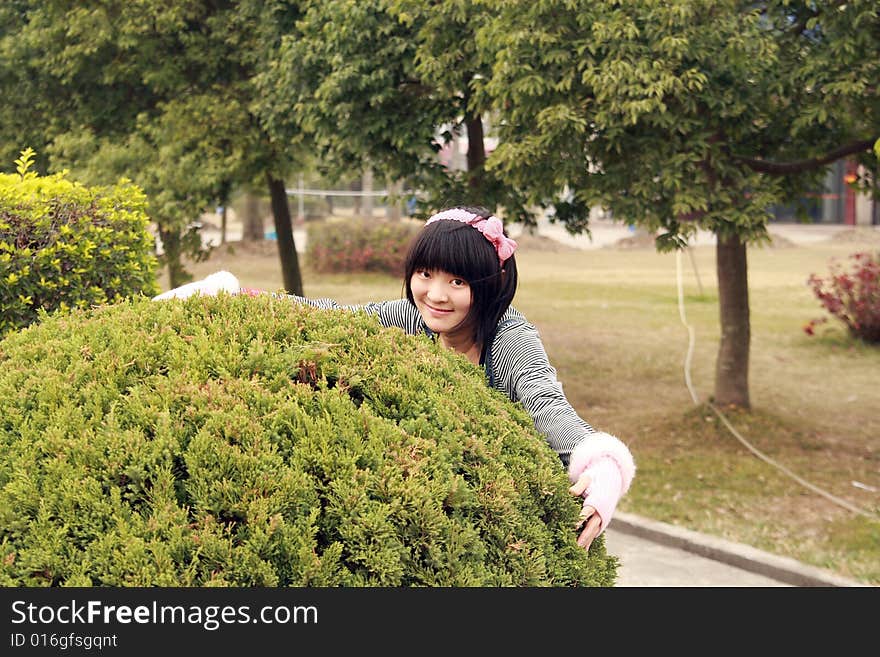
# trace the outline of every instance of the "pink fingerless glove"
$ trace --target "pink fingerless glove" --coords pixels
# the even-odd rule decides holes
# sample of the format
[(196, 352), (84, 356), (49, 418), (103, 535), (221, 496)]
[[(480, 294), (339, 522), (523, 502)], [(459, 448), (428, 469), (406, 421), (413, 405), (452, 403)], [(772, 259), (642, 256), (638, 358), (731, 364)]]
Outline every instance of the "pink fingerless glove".
[(194, 294), (199, 294), (209, 296), (216, 296), (221, 290), (234, 295), (239, 293), (241, 289), (237, 278), (228, 271), (218, 271), (201, 280), (186, 284), (153, 297), (153, 300), (162, 300), (174, 298), (185, 299)]
[(588, 435), (570, 454), (568, 473), (571, 483), (575, 483), (584, 474), (589, 474), (591, 482), (584, 496), (584, 504), (595, 508), (601, 520), (601, 532), (608, 526), (619, 500), (628, 490), (635, 473), (636, 467), (630, 451), (618, 438), (603, 432)]

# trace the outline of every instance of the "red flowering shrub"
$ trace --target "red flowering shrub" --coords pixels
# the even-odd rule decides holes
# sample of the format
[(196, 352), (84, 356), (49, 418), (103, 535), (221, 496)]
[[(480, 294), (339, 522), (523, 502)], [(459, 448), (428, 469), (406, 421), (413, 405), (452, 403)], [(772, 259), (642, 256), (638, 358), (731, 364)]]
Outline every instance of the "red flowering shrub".
[(318, 272), (327, 273), (354, 272), (383, 272), (396, 276), (403, 276), (404, 261), (409, 243), (421, 227), (421, 222), (352, 219), (354, 220), (317, 222), (309, 226), (307, 235), (306, 256), (310, 265)]
[[(812, 273), (807, 282), (826, 310), (845, 324), (852, 335), (869, 343), (880, 343), (880, 252), (873, 254), (865, 252), (859, 252), (849, 255), (853, 265), (852, 271), (844, 271), (840, 263), (832, 260), (830, 266), (830, 275), (826, 280)], [(813, 335), (816, 324), (826, 321), (825, 318), (810, 321), (804, 328), (809, 335)]]

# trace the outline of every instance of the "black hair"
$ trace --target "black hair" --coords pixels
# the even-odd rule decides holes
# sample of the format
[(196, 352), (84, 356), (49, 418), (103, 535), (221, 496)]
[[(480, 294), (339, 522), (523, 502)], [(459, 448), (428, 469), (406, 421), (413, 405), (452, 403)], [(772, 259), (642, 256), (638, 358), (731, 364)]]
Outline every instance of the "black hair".
[[(471, 308), (462, 323), (473, 325), (475, 342), (483, 347), (487, 347), (502, 316), (511, 304), (517, 288), (517, 271), (515, 256), (511, 255), (502, 266), (494, 246), (483, 234), (467, 223), (451, 220), (440, 220), (425, 226), (411, 243), (405, 262), (404, 286), (407, 300), (414, 303), (411, 287), (411, 279), (416, 269), (441, 270), (462, 278), (468, 283), (471, 291)], [(492, 216), (490, 212), (482, 207), (454, 206), (483, 218)]]

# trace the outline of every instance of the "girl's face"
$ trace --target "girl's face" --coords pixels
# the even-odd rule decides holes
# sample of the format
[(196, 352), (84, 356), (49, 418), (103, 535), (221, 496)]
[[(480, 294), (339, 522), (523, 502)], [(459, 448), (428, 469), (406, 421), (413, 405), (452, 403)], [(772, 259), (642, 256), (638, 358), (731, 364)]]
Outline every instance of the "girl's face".
[(417, 268), (411, 277), (410, 284), (414, 302), (423, 319), (432, 332), (439, 334), (448, 334), (455, 328), (457, 332), (470, 329), (461, 325), (467, 316), (472, 304), (472, 294), (469, 284), (459, 277), (441, 270), (430, 270)]

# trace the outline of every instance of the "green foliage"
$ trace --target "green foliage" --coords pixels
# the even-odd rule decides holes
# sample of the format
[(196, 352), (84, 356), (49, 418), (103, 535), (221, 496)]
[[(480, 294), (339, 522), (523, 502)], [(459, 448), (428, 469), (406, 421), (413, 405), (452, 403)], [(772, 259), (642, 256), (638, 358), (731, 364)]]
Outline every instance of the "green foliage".
[(766, 242), (768, 222), (773, 205), (793, 205), (802, 195), (819, 187), (831, 162), (849, 155), (863, 162), (880, 130), (880, 98), (872, 81), (880, 79), (880, 17), (875, 0), (825, 3), (780, 1), (745, 3), (738, 0), (543, 0), (527, 3), (502, 3), (480, 32), (478, 42), (494, 58), (491, 76), (484, 88), (499, 112), (499, 146), (486, 166), (575, 232), (586, 228), (593, 207), (611, 209), (615, 217), (658, 234), (656, 245), (661, 251), (681, 248), (701, 229), (712, 232), (731, 258), (718, 257), (718, 280), (725, 284), (718, 298), (722, 320), (715, 394), (717, 402), (748, 405), (748, 306), (745, 250), (738, 246)]
[(404, 221), (382, 221), (354, 219), (341, 221), (323, 221), (309, 224), (306, 254), (310, 265), (317, 271), (323, 273), (362, 272), (384, 272), (398, 277), (403, 275), (405, 258), (409, 244), (422, 227), (422, 222)]
[(0, 81), (8, 101), (0, 109), (0, 153), (20, 141), (28, 121), (39, 126), (39, 150), (50, 158), (48, 171), (69, 169), (72, 176), (86, 184), (108, 184), (124, 175), (147, 193), (149, 215), (159, 228), (172, 284), (179, 285), (190, 278), (182, 264), (182, 256), (203, 257), (200, 240), (185, 229), (207, 209), (227, 202), (234, 187), (255, 182), (265, 187), (268, 174), (280, 180), (291, 170), (298, 134), (285, 133), (276, 141), (269, 137), (257, 112), (261, 101), (252, 81), (261, 69), (270, 65), (281, 34), (289, 31), (298, 12), (297, 3), (242, 0), (234, 3), (197, 0), (184, 2), (109, 0), (81, 0), (75, 3), (28, 0), (27, 8), (0, 6)]
[(458, 586), (612, 585), (617, 561), (606, 553), (601, 536), (587, 553), (576, 545), (573, 528), (579, 509), (562, 467), (523, 409), (486, 385), (481, 370), (426, 338), (384, 328), (366, 314), (318, 310), (282, 299), (220, 296), (159, 303), (135, 299), (104, 307), (58, 314), (0, 343), (0, 584), (7, 586)]
[(439, 162), (438, 151), (456, 136), (466, 137), (468, 118), (488, 117), (489, 99), (479, 92), (490, 71), (491, 55), (484, 58), (475, 45), (476, 30), (490, 17), (479, 2), (429, 3), (400, 0), (361, 2), (354, 0), (313, 0), (303, 3), (304, 10), (295, 33), (283, 37), (276, 61), (259, 76), (257, 84), (261, 91), (260, 111), (271, 133), (301, 130), (313, 136), (324, 166), (333, 178), (369, 167), (389, 180), (405, 180), (408, 188), (418, 190), (423, 209), (432, 209), (452, 203), (503, 207), (509, 215), (532, 217), (523, 208), (523, 198), (504, 180), (475, 162), (469, 171), (449, 170)]
[(42, 177), (29, 170), (35, 153), (27, 148), (16, 162), (18, 174), (0, 174), (0, 336), (33, 323), (41, 312), (113, 302), (136, 294), (155, 295), (158, 291), (155, 274), (156, 264), (152, 251), (154, 242), (147, 229), (148, 221), (144, 211), (145, 197), (138, 188), (125, 181), (108, 188), (89, 188), (68, 180), (65, 173)]
[(20, 157), (15, 160), (16, 170), (22, 180), (32, 179), (37, 175), (35, 171), (30, 171), (30, 167), (33, 165), (35, 152), (32, 148), (28, 147), (22, 151)]
[[(526, 191), (533, 202), (548, 205), (568, 201), (566, 219), (578, 229), (594, 204), (612, 209), (615, 216), (670, 235), (657, 243), (675, 249), (677, 234), (687, 238), (699, 227), (721, 235), (735, 233), (745, 241), (763, 241), (771, 205), (788, 203), (816, 187), (826, 173), (822, 158), (850, 144), (872, 142), (880, 132), (880, 105), (871, 81), (880, 78), (880, 21), (875, 2), (819, 3), (708, 1), (545, 0), (531, 3), (506, 3), (480, 32), (480, 44), (495, 55), (492, 74), (486, 88), (503, 118), (499, 125), (501, 143), (487, 164)], [(848, 151), (858, 158), (870, 157), (869, 148)], [(767, 162), (792, 166), (767, 172)]]

